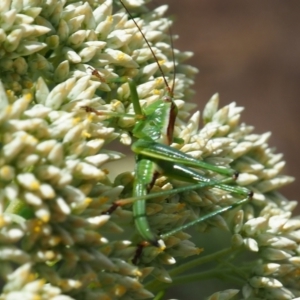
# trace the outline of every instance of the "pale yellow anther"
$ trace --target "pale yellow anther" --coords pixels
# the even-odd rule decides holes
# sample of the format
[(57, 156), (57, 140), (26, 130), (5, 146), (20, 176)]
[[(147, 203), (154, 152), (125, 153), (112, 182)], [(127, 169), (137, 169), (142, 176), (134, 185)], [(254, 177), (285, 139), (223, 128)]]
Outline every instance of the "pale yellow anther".
[(119, 297), (123, 296), (126, 292), (127, 290), (123, 285), (117, 284), (115, 287), (115, 288), (114, 292), (115, 296)]
[(93, 114), (88, 114), (87, 117), (88, 121), (91, 122), (93, 121), (95, 115)]
[(164, 83), (164, 81), (162, 77), (158, 78), (156, 78), (155, 81), (155, 85), (160, 86)]
[(37, 233), (41, 232), (41, 226), (38, 225), (34, 227), (33, 230), (36, 234)]
[(57, 245), (61, 242), (61, 237), (57, 236), (52, 236), (50, 239), (50, 243), (52, 246)]
[(25, 134), (21, 136), (21, 139), (23, 143), (27, 143), (25, 142), (32, 143), (36, 143), (38, 140), (32, 136), (28, 135), (29, 134)]
[(123, 53), (119, 53), (117, 56), (117, 60), (121, 62), (126, 60), (125, 54)]
[(138, 269), (137, 269), (133, 272), (134, 276), (140, 277), (144, 274)]
[(40, 182), (36, 180), (35, 180), (33, 181), (32, 181), (29, 187), (30, 187), (30, 190), (38, 190), (40, 187)]
[(10, 114), (12, 110), (12, 106), (10, 105), (8, 105), (5, 109), (5, 115), (9, 115)]
[(113, 22), (113, 16), (111, 15), (110, 14), (107, 18), (108, 23), (109, 22)]
[(88, 197), (86, 197), (84, 201), (86, 205), (88, 205), (92, 202), (92, 198)]
[(7, 166), (3, 166), (0, 170), (0, 176), (4, 178), (10, 175), (11, 168)]
[(163, 60), (160, 60), (158, 61), (159, 65), (163, 65), (166, 61), (162, 59)]
[(29, 282), (35, 280), (36, 278), (35, 274), (31, 273), (27, 275), (27, 279)]
[(40, 216), (41, 221), (45, 222), (43, 223), (48, 223), (49, 222), (50, 216), (49, 215), (45, 215), (41, 217)]
[(161, 94), (160, 90), (156, 89), (155, 88), (152, 92), (153, 95), (160, 95)]
[[(46, 284), (46, 280), (42, 279), (38, 279), (37, 281), (37, 276), (35, 276), (32, 274), (30, 274), (27, 279), (29, 283), (30, 282), (35, 281), (35, 283), (36, 289), (37, 287), (36, 283), (37, 285), (38, 283), (38, 288), (40, 289)], [(31, 299), (34, 300), (41, 300), (43, 299), (41, 295), (35, 294), (36, 295), (32, 295)]]
[(81, 118), (79, 117), (74, 117), (72, 121), (72, 122), (74, 125), (79, 123), (81, 120)]
[(28, 142), (31, 144), (36, 144), (38, 141), (35, 137), (31, 136), (26, 136), (27, 139), (28, 137)]
[(116, 109), (121, 105), (121, 102), (119, 101), (115, 101), (112, 105), (113, 108)]
[(156, 248), (158, 252), (159, 253), (163, 252), (166, 248), (166, 246), (163, 240), (161, 239), (157, 241), (159, 242), (158, 243), (159, 247), (157, 248)]
[(33, 98), (32, 94), (28, 92), (29, 93), (24, 94), (24, 98), (27, 102), (31, 102)]
[(6, 223), (2, 215), (0, 217), (0, 227), (1, 229), (4, 225), (5, 226)]
[(91, 134), (89, 132), (85, 131), (82, 132), (82, 137), (89, 138), (91, 137)]
[(6, 90), (6, 95), (9, 97), (13, 97), (14, 96), (14, 92), (11, 90)]

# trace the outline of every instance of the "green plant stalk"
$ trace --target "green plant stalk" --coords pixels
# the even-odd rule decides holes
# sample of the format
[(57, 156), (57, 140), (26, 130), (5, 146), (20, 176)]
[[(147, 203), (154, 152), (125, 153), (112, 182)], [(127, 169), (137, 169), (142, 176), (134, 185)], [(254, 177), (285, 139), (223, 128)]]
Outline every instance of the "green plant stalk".
[[(175, 277), (175, 276), (190, 270), (196, 267), (197, 266), (217, 260), (227, 255), (231, 254), (235, 254), (240, 251), (238, 250), (234, 250), (230, 247), (229, 247), (214, 253), (198, 258), (181, 265), (171, 270), (169, 273), (172, 278), (174, 278), (173, 282), (170, 284), (160, 282), (156, 279), (151, 281), (144, 286), (149, 290), (154, 291), (159, 291), (174, 284), (174, 283), (176, 279), (176, 284), (183, 283), (178, 281)], [(196, 280), (202, 279), (206, 279), (212, 276), (213, 272), (214, 276), (219, 275), (216, 273), (220, 273), (220, 269), (217, 269), (219, 270), (208, 271), (201, 273), (197, 273), (196, 275), (200, 277)], [(177, 277), (183, 279), (183, 277)], [(189, 275), (192, 276), (196, 276), (194, 275)]]
[[(156, 293), (173, 286), (177, 286), (180, 284), (184, 284), (193, 282), (201, 280), (207, 280), (213, 278), (217, 278), (224, 281), (230, 281), (242, 286), (244, 283), (245, 285), (245, 280), (244, 280), (237, 276), (236, 275), (235, 271), (232, 270), (232, 268), (215, 268), (212, 270), (206, 271), (198, 273), (181, 276), (173, 278), (171, 283), (157, 282), (153, 286), (147, 285), (147, 288), (152, 291), (150, 292)], [(250, 267), (248, 267), (243, 270), (246, 271), (250, 271)], [(222, 274), (226, 274), (227, 275), (222, 275)]]

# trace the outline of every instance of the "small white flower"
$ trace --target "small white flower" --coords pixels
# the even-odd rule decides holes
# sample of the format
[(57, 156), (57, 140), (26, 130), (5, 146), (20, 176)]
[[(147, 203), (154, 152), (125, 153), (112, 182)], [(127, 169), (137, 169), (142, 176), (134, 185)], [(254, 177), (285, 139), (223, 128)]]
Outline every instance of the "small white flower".
[[(133, 214), (129, 204), (108, 214), (114, 201), (132, 196), (133, 169), (118, 175), (113, 184), (108, 177), (110, 166), (105, 164), (125, 156), (112, 150), (110, 142), (116, 140), (128, 146), (135, 140), (131, 130), (136, 121), (127, 79), (135, 80), (140, 104), (145, 107), (169, 94), (153, 55), (131, 17), (112, 0), (107, 0), (100, 4), (93, 1), (53, 1), (49, 4), (6, 0), (1, 2), (0, 39), (1, 48), (0, 121), (1, 132), (0, 171), (1, 184), (0, 203), (1, 276), (5, 283), (0, 299), (42, 298), (55, 300), (86, 299), (131, 299), (154, 298), (150, 282), (145, 289), (143, 278), (150, 274), (169, 285), (180, 271), (176, 265), (184, 257), (196, 255), (190, 268), (207, 260), (217, 262), (215, 277), (232, 278), (239, 282), (244, 298), (277, 299), (291, 299), (298, 296), (300, 222), (291, 216), (297, 201), (289, 201), (277, 192), (278, 188), (291, 182), (293, 178), (280, 174), (284, 165), (281, 154), (276, 154), (267, 144), (270, 133), (260, 135), (252, 133), (254, 127), (239, 123), (242, 108), (233, 103), (219, 109), (219, 95), (214, 95), (204, 109), (201, 123), (200, 112), (190, 113), (195, 106), (185, 101), (193, 92), (190, 88), (197, 70), (183, 63), (192, 54), (174, 49), (176, 69), (175, 82), (173, 78), (174, 68), (168, 30), (170, 21), (164, 17), (166, 4), (150, 12), (142, 0), (123, 1), (135, 18), (150, 43), (170, 87), (174, 86), (174, 101), (179, 111), (175, 122), (173, 147), (209, 164), (238, 172), (231, 175), (221, 175), (205, 168), (198, 170), (204, 181), (227, 181), (192, 191), (147, 200), (147, 216), (152, 230), (159, 235), (186, 223), (247, 198), (247, 203), (199, 224), (197, 234), (182, 231), (159, 241), (160, 247), (149, 246), (144, 249), (137, 267), (131, 263), (140, 240), (134, 235)], [(165, 191), (184, 184), (161, 175), (156, 181), (152, 192)], [(218, 240), (225, 237), (232, 246), (212, 254), (206, 244)], [(258, 260), (248, 263), (236, 263), (234, 255), (251, 250)], [(232, 299), (239, 290), (227, 290), (213, 294), (209, 299)], [(86, 112), (83, 108), (88, 106), (103, 113)], [(219, 231), (215, 239), (211, 233), (218, 230), (226, 230), (224, 234)], [(190, 238), (205, 237), (199, 242)], [(249, 190), (254, 192), (252, 199)]]

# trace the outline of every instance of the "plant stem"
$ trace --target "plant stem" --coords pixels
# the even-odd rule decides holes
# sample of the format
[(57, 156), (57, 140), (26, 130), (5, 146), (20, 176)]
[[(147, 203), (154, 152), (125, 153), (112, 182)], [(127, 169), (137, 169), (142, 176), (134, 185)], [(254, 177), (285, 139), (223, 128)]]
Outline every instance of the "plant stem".
[[(156, 293), (167, 288), (181, 284), (189, 283), (201, 280), (206, 280), (212, 278), (217, 278), (228, 281), (235, 282), (236, 284), (243, 285), (246, 281), (236, 276), (234, 271), (230, 268), (215, 268), (215, 269), (198, 273), (181, 276), (173, 278), (172, 283), (156, 282), (155, 285), (146, 285), (146, 288), (152, 292)], [(226, 274), (226, 276), (223, 275)]]
[[(181, 279), (173, 278), (177, 275), (194, 268), (197, 266), (217, 260), (224, 256), (238, 252), (238, 250), (234, 250), (230, 247), (229, 247), (209, 255), (203, 256), (199, 258), (193, 260), (179, 266), (173, 269), (169, 272), (170, 276), (174, 279), (172, 283), (166, 283), (160, 282), (155, 279), (151, 281), (144, 286), (149, 290), (153, 291), (157, 291), (175, 284), (173, 283), (176, 282), (176, 284), (183, 283), (178, 280), (186, 280), (183, 278), (191, 276), (191, 277), (196, 276), (198, 280), (203, 279), (207, 279), (208, 277), (215, 276), (217, 277), (218, 274), (220, 274), (220, 269), (217, 269), (200, 273), (190, 275), (181, 277), (177, 277)], [(193, 279), (188, 279), (191, 280)]]
[(218, 260), (219, 259), (224, 256), (234, 252), (234, 251), (238, 252), (230, 247), (224, 249), (209, 255), (203, 256), (199, 257), (201, 258), (194, 259), (173, 269), (170, 271), (170, 275), (173, 276), (180, 274), (195, 267), (209, 262)]

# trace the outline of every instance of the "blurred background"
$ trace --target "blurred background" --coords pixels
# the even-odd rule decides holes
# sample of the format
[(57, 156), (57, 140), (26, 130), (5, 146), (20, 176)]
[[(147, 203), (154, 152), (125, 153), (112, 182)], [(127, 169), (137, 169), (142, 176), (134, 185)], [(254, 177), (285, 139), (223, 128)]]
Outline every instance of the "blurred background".
[[(246, 108), (242, 115), (242, 121), (255, 127), (255, 133), (273, 132), (269, 145), (276, 148), (278, 153), (284, 153), (284, 158), (286, 162), (285, 174), (300, 178), (300, 63), (300, 39), (298, 35), (300, 31), (300, 2), (296, 0), (284, 1), (264, 0), (233, 0), (229, 1), (219, 0), (206, 1), (198, 0), (173, 1), (169, 0), (160, 1), (156, 0), (154, 5), (169, 4), (169, 15), (174, 16), (174, 25), (171, 32), (179, 35), (179, 39), (175, 41), (175, 47), (179, 49), (194, 52), (194, 56), (188, 63), (200, 69), (195, 83), (196, 94), (193, 99), (201, 110), (213, 94), (217, 92), (220, 94), (220, 105), (223, 106), (233, 101)], [(284, 195), (291, 200), (300, 199), (299, 192), (299, 180), (281, 190)]]

